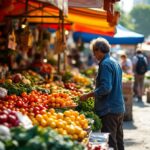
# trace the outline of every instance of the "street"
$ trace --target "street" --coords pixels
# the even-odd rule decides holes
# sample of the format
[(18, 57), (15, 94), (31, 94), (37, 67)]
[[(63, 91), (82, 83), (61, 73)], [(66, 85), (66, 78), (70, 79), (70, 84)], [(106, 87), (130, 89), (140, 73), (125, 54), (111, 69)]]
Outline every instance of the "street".
[(135, 102), (137, 101), (133, 100), (133, 121), (125, 121), (124, 124), (124, 134), (125, 150), (150, 150), (150, 103), (149, 105), (146, 101), (146, 97), (145, 96), (143, 102)]

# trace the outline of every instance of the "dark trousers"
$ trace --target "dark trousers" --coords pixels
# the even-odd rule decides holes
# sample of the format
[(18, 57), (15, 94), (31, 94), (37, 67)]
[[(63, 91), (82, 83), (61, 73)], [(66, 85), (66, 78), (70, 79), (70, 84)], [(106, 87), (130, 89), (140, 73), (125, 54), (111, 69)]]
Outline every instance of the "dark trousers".
[(109, 146), (113, 148), (115, 149), (113, 150), (124, 150), (123, 134), (123, 119), (124, 115), (122, 114), (114, 114), (110, 113), (106, 115), (102, 117), (101, 116), (102, 122), (102, 130), (100, 131), (110, 133), (109, 140)]
[(134, 90), (133, 88), (135, 96), (142, 98), (142, 97), (144, 90), (144, 75), (139, 75), (135, 74), (134, 79)]

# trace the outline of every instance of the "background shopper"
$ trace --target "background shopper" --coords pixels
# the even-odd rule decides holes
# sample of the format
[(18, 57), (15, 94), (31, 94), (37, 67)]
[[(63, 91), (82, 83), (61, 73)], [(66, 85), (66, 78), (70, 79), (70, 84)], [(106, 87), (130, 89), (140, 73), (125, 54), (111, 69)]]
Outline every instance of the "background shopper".
[(142, 96), (144, 92), (144, 76), (148, 68), (148, 63), (147, 58), (143, 55), (142, 50), (138, 49), (136, 52), (136, 54), (133, 58), (133, 63), (134, 79), (134, 89), (133, 87), (134, 92), (134, 96), (138, 98), (138, 101), (142, 101)]

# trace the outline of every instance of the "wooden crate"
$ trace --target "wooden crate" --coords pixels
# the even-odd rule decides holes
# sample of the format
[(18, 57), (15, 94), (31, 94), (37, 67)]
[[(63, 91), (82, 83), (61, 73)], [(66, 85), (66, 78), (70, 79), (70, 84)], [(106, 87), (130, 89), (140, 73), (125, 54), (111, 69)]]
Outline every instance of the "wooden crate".
[(133, 83), (131, 82), (123, 82), (122, 86), (123, 90), (123, 94), (126, 95), (126, 94), (129, 95), (133, 93)]
[(133, 119), (132, 112), (133, 100), (132, 102), (133, 98), (133, 94), (132, 93), (128, 95), (124, 95), (125, 107), (126, 111), (125, 109), (124, 120), (125, 121), (131, 121)]
[(147, 97), (147, 103), (150, 103), (150, 90), (149, 88), (147, 92), (146, 91), (147, 95), (146, 93)]

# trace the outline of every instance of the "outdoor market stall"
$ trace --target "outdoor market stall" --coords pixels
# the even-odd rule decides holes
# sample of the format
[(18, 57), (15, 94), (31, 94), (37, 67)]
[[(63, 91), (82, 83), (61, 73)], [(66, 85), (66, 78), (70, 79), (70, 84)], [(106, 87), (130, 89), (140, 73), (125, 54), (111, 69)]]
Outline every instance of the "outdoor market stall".
[[(94, 114), (93, 110), (94, 106), (94, 102), (92, 98), (85, 102), (80, 102), (78, 98), (84, 92), (86, 92), (92, 88), (92, 81), (83, 75), (72, 70), (68, 70), (72, 73), (62, 72), (62, 74), (57, 75), (57, 71), (52, 65), (39, 65), (42, 66), (42, 74), (37, 66), (38, 73), (26, 69), (10, 72), (6, 68), (7, 72), (1, 79), (0, 84), (0, 140), (1, 148), (12, 149), (24, 148), (27, 149), (62, 149), (81, 149), (85, 149), (87, 145), (91, 131), (101, 130), (101, 121), (98, 116)], [(9, 18), (24, 18), (20, 25), (26, 24), (27, 28), (28, 27), (27, 22), (31, 23), (51, 23), (55, 26), (58, 23), (57, 27), (60, 31), (62, 38), (60, 44), (64, 44), (63, 33), (64, 26), (68, 23), (74, 21), (75, 23), (73, 28), (83, 24), (82, 19), (84, 14), (88, 12), (93, 13), (93, 17), (99, 13), (95, 11), (87, 9), (83, 10), (79, 8), (70, 8), (70, 19), (64, 19), (62, 10), (55, 9), (47, 3), (40, 3), (28, 0), (24, 1), (17, 1), (2, 1), (5, 3), (1, 3), (2, 15), (0, 19), (2, 21), (4, 17)], [(105, 16), (100, 22), (97, 20), (97, 24), (104, 23), (97, 27), (96, 32), (105, 32), (107, 35), (107, 28), (112, 27), (108, 33), (113, 34), (114, 25), (110, 25), (106, 21), (108, 18), (105, 12), (101, 12), (100, 17)], [(13, 41), (4, 47), (16, 50), (16, 37), (14, 32), (12, 29), (10, 34), (8, 34), (9, 38), (6, 42)], [(106, 139), (101, 134), (102, 138), (98, 137), (97, 138), (104, 139), (105, 149), (108, 148), (108, 134)], [(20, 43), (25, 45), (21, 48), (28, 48), (28, 39)], [(79, 13), (80, 19), (76, 18), (75, 13), (77, 10)], [(44, 75), (48, 73), (50, 74), (50, 78)], [(116, 1), (109, 1), (108, 4), (114, 3)], [(108, 8), (105, 1), (105, 9), (109, 9)], [(26, 33), (28, 33), (28, 28), (25, 29)], [(95, 141), (96, 137), (90, 138)], [(60, 52), (64, 51), (63, 46)], [(9, 23), (7, 27), (12, 27)], [(86, 27), (88, 29), (89, 22)], [(98, 27), (102, 28), (98, 31)], [(40, 55), (36, 57), (40, 59)], [(89, 145), (88, 149), (92, 149)], [(38, 22), (35, 20), (39, 18)], [(49, 13), (51, 9), (52, 13)], [(22, 28), (23, 32), (24, 28)], [(49, 18), (51, 19), (44, 19)]]

